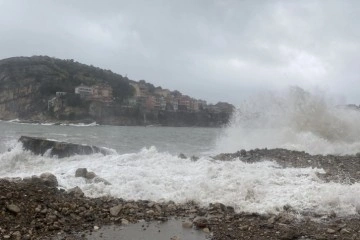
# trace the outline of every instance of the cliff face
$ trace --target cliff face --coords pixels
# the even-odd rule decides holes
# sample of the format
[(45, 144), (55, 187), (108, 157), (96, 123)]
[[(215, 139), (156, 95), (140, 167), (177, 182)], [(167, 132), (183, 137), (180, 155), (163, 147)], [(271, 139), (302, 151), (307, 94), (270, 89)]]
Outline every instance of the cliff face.
[(132, 88), (129, 84), (130, 80), (108, 70), (98, 68), (75, 62), (72, 60), (63, 60), (42, 56), (35, 56), (33, 57), (18, 57), (6, 59), (0, 61), (0, 118), (4, 120), (18, 118), (27, 119), (42, 120), (50, 117), (47, 112), (48, 100), (52, 97), (54, 97), (56, 92), (63, 92), (74, 93), (74, 89), (81, 84), (88, 85), (107, 83), (112, 86), (117, 95), (117, 99), (122, 99), (132, 95)]
[(12, 64), (12, 61), (0, 61), (0, 115), (2, 119), (27, 118), (31, 116), (36, 116), (40, 114), (43, 110), (44, 104), (39, 94), (39, 90), (40, 84), (33, 75), (32, 77), (29, 69), (18, 67)]

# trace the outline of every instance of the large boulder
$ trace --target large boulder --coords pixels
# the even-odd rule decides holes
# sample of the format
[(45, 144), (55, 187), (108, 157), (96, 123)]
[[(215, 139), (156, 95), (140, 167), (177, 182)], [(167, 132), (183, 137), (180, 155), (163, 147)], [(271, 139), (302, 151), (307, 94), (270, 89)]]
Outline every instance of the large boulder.
[(86, 169), (88, 168), (78, 168), (75, 172), (75, 177), (80, 177), (85, 178), (88, 183), (99, 183), (101, 182), (105, 184), (106, 185), (111, 185), (111, 183), (104, 179), (98, 176), (93, 172), (90, 172)]
[(78, 154), (79, 155), (86, 155), (96, 153), (101, 153), (105, 155), (109, 152), (105, 149), (94, 146), (85, 145), (54, 141), (55, 140), (48, 140), (43, 138), (39, 138), (26, 136), (21, 136), (19, 140), (23, 145), (23, 148), (32, 152), (38, 155), (43, 155), (45, 152), (50, 151), (50, 157), (55, 155), (61, 158), (67, 157)]
[(40, 176), (40, 178), (44, 184), (50, 187), (56, 187), (58, 186), (58, 182), (56, 176), (51, 173), (45, 172), (47, 173), (42, 173)]

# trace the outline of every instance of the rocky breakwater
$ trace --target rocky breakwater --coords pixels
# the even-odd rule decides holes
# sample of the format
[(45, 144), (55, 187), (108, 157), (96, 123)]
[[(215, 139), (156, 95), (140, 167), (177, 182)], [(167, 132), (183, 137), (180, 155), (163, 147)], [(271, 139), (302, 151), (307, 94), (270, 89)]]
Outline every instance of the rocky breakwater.
[(21, 136), (19, 140), (22, 144), (24, 149), (32, 152), (38, 155), (42, 155), (48, 151), (51, 157), (55, 155), (60, 158), (68, 157), (76, 154), (81, 155), (86, 155), (96, 153), (101, 153), (105, 155), (109, 153), (106, 149), (94, 146), (85, 145), (62, 142), (41, 138), (25, 136)]

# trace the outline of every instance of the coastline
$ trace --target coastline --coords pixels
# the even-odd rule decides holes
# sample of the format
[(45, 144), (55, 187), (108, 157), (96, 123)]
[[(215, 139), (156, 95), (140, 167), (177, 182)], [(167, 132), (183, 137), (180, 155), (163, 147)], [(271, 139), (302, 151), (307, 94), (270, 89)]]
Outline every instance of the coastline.
[[(181, 204), (176, 204), (172, 202), (158, 203), (144, 200), (132, 201), (127, 201), (110, 197), (94, 198), (87, 198), (78, 193), (69, 192), (42, 184), (33, 182), (29, 180), (1, 179), (0, 208), (1, 212), (0, 225), (0, 239), (86, 239), (94, 232), (105, 234), (109, 232), (109, 226), (123, 226), (117, 230), (122, 232), (129, 224), (144, 223), (141, 225), (148, 225), (154, 222), (158, 223), (170, 221), (174, 218), (182, 218), (181, 227), (204, 232), (213, 240), (242, 239), (360, 239), (360, 216), (337, 217), (333, 214), (327, 215), (304, 216), (300, 217), (290, 206), (285, 206), (278, 214), (235, 213), (232, 207), (226, 206), (220, 203), (211, 204), (207, 207), (202, 207), (192, 202)], [(146, 231), (142, 228), (137, 231)]]
[(43, 121), (28, 119), (0, 119), (0, 121), (12, 123), (26, 124), (45, 125), (51, 125), (55, 126), (59, 125), (66, 126), (120, 126), (127, 127), (125, 126), (134, 127), (180, 127), (178, 128), (185, 127), (189, 127), (210, 128), (221, 128), (226, 127), (227, 124), (220, 124), (211, 126), (201, 125), (169, 125), (155, 124), (157, 123), (151, 124), (124, 124), (108, 123), (104, 123), (98, 122), (92, 119), (76, 120), (61, 120), (63, 121), (55, 120)]
[[(353, 214), (341, 215), (333, 211), (321, 213), (309, 210), (300, 211), (287, 204), (273, 213), (238, 212), (231, 206), (226, 206), (221, 203), (215, 202), (205, 206), (195, 202), (177, 203), (171, 201), (163, 202), (157, 202), (146, 200), (126, 200), (109, 196), (94, 198), (87, 198), (78, 187), (67, 191), (59, 186), (51, 174), (44, 174), (44, 178), (40, 177), (4, 179), (0, 179), (0, 227), (0, 235), (2, 239), (90, 239), (90, 234), (109, 234), (109, 226), (121, 226), (117, 231), (121, 231), (129, 225), (141, 223), (145, 226), (153, 223), (170, 222), (174, 219), (180, 219), (181, 228), (187, 228), (205, 233), (213, 240), (250, 239), (360, 239), (360, 208)], [(266, 159), (274, 161), (281, 167), (285, 168), (289, 167), (296, 168), (310, 167), (323, 168), (326, 173), (318, 175), (320, 181), (347, 184), (357, 184), (360, 180), (360, 166), (359, 155), (338, 156), (334, 155), (311, 155), (304, 152), (291, 151), (283, 149), (258, 149), (247, 151), (243, 150), (232, 154), (221, 154), (213, 157), (219, 161), (244, 161), (250, 163)], [(132, 231), (146, 231), (140, 227)], [(249, 201), (251, 201), (251, 193), (248, 193)], [(346, 181), (350, 175), (351, 181)]]

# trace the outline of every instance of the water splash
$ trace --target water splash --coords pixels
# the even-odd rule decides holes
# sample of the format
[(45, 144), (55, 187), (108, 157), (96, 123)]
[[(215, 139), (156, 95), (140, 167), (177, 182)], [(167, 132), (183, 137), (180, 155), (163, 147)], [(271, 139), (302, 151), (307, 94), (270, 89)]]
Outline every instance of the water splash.
[(308, 92), (298, 87), (293, 87), (284, 92), (270, 93), (265, 93), (241, 104), (228, 127), (224, 131), (222, 135), (218, 140), (216, 150), (218, 152), (233, 152), (242, 149), (267, 148), (283, 148), (304, 151), (314, 154), (352, 154), (360, 151), (360, 111), (354, 109), (343, 107), (339, 107), (339, 104), (324, 93), (319, 91), (315, 92)]

